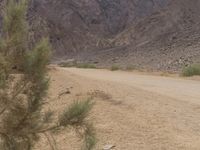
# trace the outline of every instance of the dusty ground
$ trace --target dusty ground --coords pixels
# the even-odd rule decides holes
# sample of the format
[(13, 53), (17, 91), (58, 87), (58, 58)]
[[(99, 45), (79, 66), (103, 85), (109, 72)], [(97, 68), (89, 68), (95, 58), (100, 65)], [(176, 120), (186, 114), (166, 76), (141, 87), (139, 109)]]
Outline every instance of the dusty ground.
[[(119, 71), (115, 72), (100, 70), (54, 68), (50, 73), (52, 82), (50, 90), (50, 101), (48, 107), (58, 113), (62, 111), (66, 106), (74, 100), (88, 98), (86, 97), (94, 96), (95, 105), (89, 119), (93, 121), (97, 131), (98, 141), (96, 149), (99, 150), (106, 144), (114, 144), (117, 150), (200, 150), (200, 81), (188, 80), (176, 77), (165, 77), (124, 72)], [(60, 134), (55, 136), (58, 143), (57, 145), (60, 150), (79, 150), (80, 142), (76, 137), (74, 131), (67, 130)], [(58, 95), (68, 90), (70, 90), (71, 94), (65, 94), (59, 97)], [(47, 150), (50, 148), (46, 145)]]

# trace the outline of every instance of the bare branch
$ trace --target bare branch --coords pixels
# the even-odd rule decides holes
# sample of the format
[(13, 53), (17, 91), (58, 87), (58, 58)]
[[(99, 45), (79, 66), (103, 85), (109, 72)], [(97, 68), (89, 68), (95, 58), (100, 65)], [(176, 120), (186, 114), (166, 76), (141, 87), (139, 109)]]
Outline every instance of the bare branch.
[(6, 110), (6, 106), (4, 109), (3, 108), (1, 112), (0, 110), (0, 117)]
[(47, 139), (50, 146), (52, 150), (57, 150), (54, 140), (53, 143), (48, 134), (49, 133), (44, 132), (46, 133), (43, 133)]

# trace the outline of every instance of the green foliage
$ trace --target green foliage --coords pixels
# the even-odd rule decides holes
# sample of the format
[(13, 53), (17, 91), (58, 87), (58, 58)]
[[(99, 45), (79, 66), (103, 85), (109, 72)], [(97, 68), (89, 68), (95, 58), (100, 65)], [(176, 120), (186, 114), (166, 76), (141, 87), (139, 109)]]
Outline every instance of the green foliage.
[(96, 69), (97, 68), (94, 64), (86, 63), (74, 63), (76, 62), (73, 63), (69, 62), (71, 63), (65, 62), (63, 62), (59, 64), (59, 66), (64, 67), (74, 67), (79, 68), (92, 69)]
[(182, 75), (187, 77), (196, 75), (200, 75), (200, 64), (195, 64), (191, 65), (187, 67), (184, 68), (182, 72)]
[(38, 43), (34, 49), (32, 51), (28, 52), (25, 58), (26, 58), (24, 65), (24, 68), (29, 77), (30, 76), (34, 74), (34, 75), (36, 78), (36, 79), (40, 78), (44, 76), (47, 70), (46, 71), (46, 66), (49, 62), (50, 52), (51, 48), (49, 43), (47, 39), (42, 39), (40, 43)]
[(96, 138), (95, 131), (92, 125), (90, 124), (86, 124), (85, 137), (84, 136), (85, 141), (85, 145), (84, 149), (87, 150), (92, 150), (95, 146), (97, 141)]
[(75, 66), (78, 68), (92, 69), (95, 69), (97, 67), (93, 64), (85, 63), (79, 63)]
[(27, 0), (20, 0), (17, 2), (14, 0), (8, 0), (8, 4), (4, 12), (3, 19), (3, 39), (1, 42), (1, 51), (2, 51), (4, 55), (9, 57), (12, 64), (20, 69), (22, 69), (21, 67), (22, 63), (21, 60), (23, 60), (24, 55), (27, 48), (28, 40), (27, 42), (28, 36), (28, 25), (26, 21), (27, 5)]
[(85, 123), (84, 122), (84, 121), (91, 109), (93, 105), (93, 103), (91, 103), (91, 100), (86, 100), (88, 101), (81, 101), (79, 102), (77, 101), (73, 104), (67, 109), (66, 110), (63, 114), (60, 119), (60, 125), (63, 126), (73, 125), (80, 126)]
[(92, 108), (93, 104), (91, 100), (90, 99), (86, 101), (77, 101), (73, 103), (73, 104), (69, 106), (61, 116), (59, 120), (59, 124), (62, 126), (73, 126), (79, 129), (81, 126), (84, 130), (83, 137), (85, 141), (84, 150), (92, 150), (94, 147), (96, 143), (95, 131), (92, 125), (93, 124), (88, 124), (86, 121), (87, 117), (89, 113)]
[[(70, 106), (57, 121), (53, 120), (55, 114), (51, 111), (45, 112), (43, 111), (44, 105), (47, 99), (46, 95), (48, 90), (49, 80), (47, 69), (47, 67), (49, 60), (51, 47), (47, 39), (43, 39), (37, 44), (33, 50), (29, 51), (27, 46), (29, 41), (27, 41), (28, 37), (26, 17), (27, 4), (27, 0), (17, 0), (19, 1), (10, 0), (8, 2), (8, 6), (4, 15), (4, 35), (0, 42), (0, 121), (0, 149), (7, 150), (31, 150), (40, 138), (41, 134), (47, 136), (46, 132), (54, 133), (50, 131), (62, 130), (65, 127), (71, 126), (76, 128), (77, 130), (84, 131), (81, 135), (85, 140), (85, 150), (91, 150), (95, 146), (95, 135), (92, 126), (87, 123), (86, 119), (93, 105), (90, 100), (83, 102), (77, 102)], [(13, 72), (13, 66), (17, 66), (17, 72)], [(50, 143), (51, 146), (54, 143)], [(19, 73), (19, 69), (21, 69)]]
[(2, 39), (0, 39), (0, 51), (1, 55), (5, 55), (5, 53), (6, 45), (4, 44), (6, 44), (4, 40)]
[(58, 65), (61, 67), (69, 67), (67, 68), (71, 67), (75, 67), (77, 65), (75, 64), (64, 62), (63, 62)]
[[(6, 86), (9, 90), (3, 90), (0, 96), (5, 96), (2, 100), (1, 107), (6, 109), (6, 113), (3, 113), (2, 118), (2, 129), (0, 132), (1, 133), (9, 138), (5, 140), (4, 148), (9, 150), (13, 148), (13, 147), (17, 150), (25, 150), (32, 147), (36, 141), (35, 136), (37, 136), (40, 131), (48, 126), (47, 122), (41, 121), (42, 120), (47, 120), (41, 111), (43, 106), (43, 104), (46, 98), (46, 93), (48, 89), (48, 81), (46, 69), (46, 63), (48, 59), (48, 55), (49, 50), (47, 44), (45, 45), (42, 41), (40, 45), (39, 43), (34, 50), (28, 54), (27, 53), (27, 59), (23, 59), (22, 61), (26, 62), (29, 68), (25, 70), (19, 75), (13, 75), (9, 71), (7, 80), (10, 80)], [(30, 61), (25, 61), (29, 58), (31, 58)], [(23, 142), (23, 148), (20, 146)]]
[(50, 51), (50, 45), (46, 39), (42, 39), (41, 42), (36, 45), (36, 46), (32, 51), (28, 52), (27, 53), (27, 54), (24, 61), (25, 63), (24, 71), (25, 73), (25, 79), (30, 81), (32, 82), (32, 86), (30, 87), (32, 91), (30, 97), (29, 95), (29, 100), (32, 104), (30, 108), (29, 109), (33, 111), (36, 111), (41, 104), (43, 100), (43, 97), (45, 97), (47, 92), (49, 83), (49, 79), (47, 76), (47, 69), (46, 67), (49, 61)]
[(136, 69), (136, 66), (132, 65), (128, 65), (125, 69), (128, 71), (131, 71)]
[(116, 71), (120, 69), (119, 66), (115, 65), (111, 66), (110, 70), (112, 71)]
[(1, 54), (0, 52), (0, 88), (5, 87), (6, 81), (8, 74), (7, 75), (8, 71), (8, 63), (5, 59)]

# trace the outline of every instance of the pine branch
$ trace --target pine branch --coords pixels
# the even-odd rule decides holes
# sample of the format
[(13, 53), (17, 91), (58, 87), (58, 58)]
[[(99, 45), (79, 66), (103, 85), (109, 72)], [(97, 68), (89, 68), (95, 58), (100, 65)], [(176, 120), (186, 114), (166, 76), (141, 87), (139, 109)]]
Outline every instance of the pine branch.
[(6, 107), (1, 110), (3, 111), (0, 111), (0, 116), (6, 111)]
[[(15, 93), (14, 91), (13, 95), (11, 99), (15, 99), (21, 92), (22, 94), (22, 92), (26, 87), (28, 84), (28, 82), (27, 81), (23, 81), (22, 79), (22, 83), (24, 84), (20, 85), (20, 87), (15, 87), (14, 90), (15, 88)], [(20, 81), (19, 83), (21, 83)]]
[(55, 144), (55, 140), (51, 135), (53, 142), (51, 140), (48, 134), (46, 132), (44, 133), (43, 133), (47, 139), (50, 146), (52, 150), (57, 150), (56, 143)]
[[(6, 149), (13, 150), (13, 149), (17, 150), (19, 146), (21, 150), (31, 150), (40, 135), (44, 134), (53, 150), (56, 150), (56, 142), (53, 136), (48, 134), (53, 133), (53, 131), (60, 130), (70, 126), (80, 131), (80, 133), (85, 140), (85, 149), (90, 150), (95, 146), (95, 140), (93, 128), (87, 123), (87, 117), (93, 105), (90, 100), (77, 102), (68, 107), (64, 113), (60, 116), (57, 124), (53, 124), (52, 112), (43, 113), (42, 107), (45, 103), (48, 88), (47, 67), (49, 60), (51, 47), (47, 39), (43, 39), (36, 45), (34, 49), (30, 51), (27, 47), (30, 41), (27, 40), (28, 34), (26, 17), (27, 11), (27, 0), (9, 0), (3, 19), (3, 35), (2, 39), (3, 45), (0, 46), (0, 50), (2, 54), (0, 66), (1, 78), (3, 85), (1, 89), (6, 91), (1, 92), (0, 95), (2, 102), (6, 101), (3, 108), (0, 112), (2, 127), (0, 130), (0, 134), (5, 141)], [(12, 74), (13, 70), (11, 68), (16, 65), (16, 71), (21, 73), (20, 78), (17, 78), (15, 74)], [(25, 142), (26, 146), (21, 149), (20, 144)], [(14, 78), (8, 78), (9, 76)]]

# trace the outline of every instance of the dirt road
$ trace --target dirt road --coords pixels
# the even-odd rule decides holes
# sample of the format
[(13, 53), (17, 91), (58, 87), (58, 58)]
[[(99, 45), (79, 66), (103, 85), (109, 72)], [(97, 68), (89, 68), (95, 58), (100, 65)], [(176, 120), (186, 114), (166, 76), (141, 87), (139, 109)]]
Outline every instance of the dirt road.
[[(74, 100), (86, 98), (89, 96), (93, 96), (96, 103), (91, 114), (90, 118), (94, 123), (96, 128), (99, 141), (96, 148), (98, 150), (102, 149), (103, 145), (112, 144), (116, 146), (115, 150), (196, 150), (200, 150), (200, 81), (188, 80), (179, 78), (165, 77), (149, 75), (144, 75), (121, 71), (113, 72), (105, 70), (101, 70), (56, 68), (55, 70), (51, 72), (52, 83), (49, 96), (54, 97), (65, 90), (70, 88), (70, 94), (64, 95), (57, 100), (50, 103), (50, 107), (59, 113), (62, 109)], [(57, 139), (61, 150), (71, 149), (74, 150), (78, 149), (72, 137), (66, 143), (66, 137), (64, 134)]]
[(90, 79), (95, 79), (101, 81), (111, 81), (117, 83), (119, 83), (136, 88), (152, 92), (156, 94), (161, 94), (165, 96), (168, 96), (172, 98), (176, 98), (177, 100), (188, 101), (188, 102), (200, 104), (200, 82), (190, 80), (186, 80), (175, 78), (164, 77), (154, 76), (147, 75), (135, 74), (128, 72), (113, 72), (105, 70), (99, 70), (87, 69), (89, 70), (83, 69), (77, 69), (73, 68), (75, 69), (65, 69), (65, 70), (74, 74), (89, 78)]

